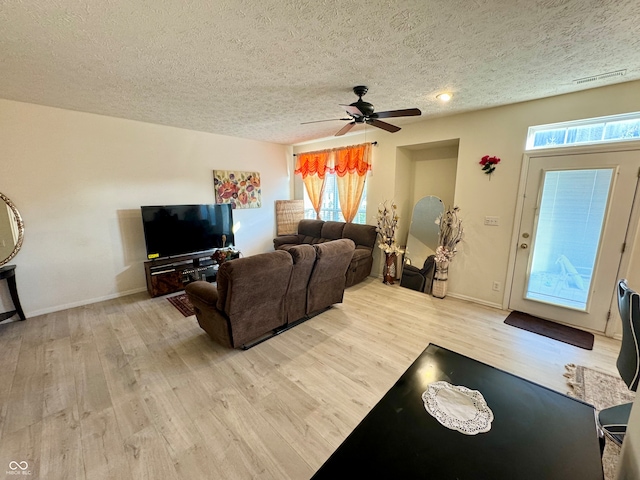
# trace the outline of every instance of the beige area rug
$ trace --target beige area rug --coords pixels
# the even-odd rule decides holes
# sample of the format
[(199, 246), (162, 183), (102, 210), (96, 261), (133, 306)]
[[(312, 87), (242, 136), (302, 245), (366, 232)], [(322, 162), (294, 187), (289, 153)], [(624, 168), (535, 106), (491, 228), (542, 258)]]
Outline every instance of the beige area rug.
[[(566, 370), (565, 377), (570, 388), (569, 395), (593, 405), (597, 411), (613, 406), (634, 401), (635, 393), (628, 390), (627, 386), (621, 378), (613, 376), (579, 365), (570, 364), (565, 366)], [(608, 439), (602, 459), (605, 479), (610, 480), (614, 479), (620, 448)]]

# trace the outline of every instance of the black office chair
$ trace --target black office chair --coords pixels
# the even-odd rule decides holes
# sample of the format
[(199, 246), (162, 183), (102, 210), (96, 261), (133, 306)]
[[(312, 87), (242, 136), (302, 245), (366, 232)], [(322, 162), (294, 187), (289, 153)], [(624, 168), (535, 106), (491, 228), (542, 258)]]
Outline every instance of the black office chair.
[[(617, 291), (619, 312), (622, 319), (623, 330), (621, 347), (617, 362), (618, 371), (630, 390), (635, 392), (638, 386), (640, 363), (640, 352), (638, 335), (640, 335), (640, 295), (628, 287), (626, 278), (619, 281)], [(605, 434), (619, 446), (623, 442), (632, 405), (632, 403), (628, 403), (601, 410), (598, 416), (599, 423)]]

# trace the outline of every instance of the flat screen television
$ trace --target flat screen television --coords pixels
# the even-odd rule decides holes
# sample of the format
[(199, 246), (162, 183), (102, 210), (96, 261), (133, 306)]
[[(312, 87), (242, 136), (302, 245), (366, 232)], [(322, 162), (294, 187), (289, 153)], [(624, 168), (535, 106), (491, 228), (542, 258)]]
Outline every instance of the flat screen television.
[(145, 206), (141, 207), (145, 239), (148, 259), (153, 259), (195, 253), (234, 245), (233, 222), (231, 204), (205, 204), (203, 205), (181, 205)]

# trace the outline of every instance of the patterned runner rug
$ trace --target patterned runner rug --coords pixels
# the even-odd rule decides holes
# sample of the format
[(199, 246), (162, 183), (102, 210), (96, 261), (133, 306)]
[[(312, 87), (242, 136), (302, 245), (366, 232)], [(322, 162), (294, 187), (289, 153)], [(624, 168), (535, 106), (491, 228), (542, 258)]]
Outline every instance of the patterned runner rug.
[[(627, 386), (620, 377), (613, 376), (579, 365), (570, 364), (565, 366), (567, 371), (564, 375), (570, 388), (569, 395), (584, 401), (593, 405), (597, 411), (613, 406), (634, 401), (635, 393), (628, 390)], [(602, 459), (605, 478), (607, 480), (613, 480), (620, 452), (620, 448), (608, 439)]]
[(195, 315), (192, 304), (190, 302), (186, 294), (181, 294), (172, 297), (168, 297), (167, 300), (186, 317), (190, 316)]

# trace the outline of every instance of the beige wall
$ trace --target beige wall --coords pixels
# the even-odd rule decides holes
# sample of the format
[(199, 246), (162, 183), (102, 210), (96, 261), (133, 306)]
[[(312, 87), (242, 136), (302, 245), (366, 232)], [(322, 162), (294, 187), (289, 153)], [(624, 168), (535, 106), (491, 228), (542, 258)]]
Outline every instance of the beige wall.
[(429, 195), (437, 196), (441, 199), (446, 207), (454, 206), (455, 196), (455, 183), (457, 167), (457, 147), (431, 150), (421, 150), (414, 152), (413, 159), (414, 164), (413, 189), (413, 205), (422, 198)]
[[(0, 190), (15, 203), (25, 222), (24, 247), (11, 263), (17, 265), (17, 278), (22, 304), (28, 316), (57, 310), (146, 289), (143, 264), (146, 256), (140, 211), (140, 205), (214, 203), (213, 169), (256, 171), (261, 173), (263, 208), (234, 211), (234, 221), (241, 226), (235, 240), (244, 255), (271, 250), (275, 231), (274, 200), (291, 198), (287, 158), (291, 158), (290, 147), (29, 104), (0, 100), (0, 142), (2, 146)], [(0, 286), (4, 301), (6, 287)]]
[[(373, 173), (369, 179), (367, 203), (374, 208), (382, 199), (394, 198), (402, 208), (400, 221), (408, 225), (410, 214), (405, 197), (414, 193), (403, 186), (404, 181), (396, 182), (396, 162), (405, 162), (404, 153), (399, 153), (423, 144), (459, 140), (455, 186), (455, 204), (460, 207), (465, 229), (465, 238), (450, 268), (449, 292), (454, 295), (499, 307), (503, 301), (504, 291), (492, 291), (492, 281), (499, 281), (504, 287), (508, 272), (508, 265), (518, 188), (528, 126), (640, 111), (640, 81), (621, 84), (497, 108), (440, 118), (404, 125), (400, 132), (393, 134), (367, 127), (366, 136), (360, 133), (326, 141), (294, 146), (295, 153), (358, 143), (365, 141), (378, 141), (378, 146), (373, 149), (374, 158)], [(491, 178), (482, 172), (478, 163), (483, 155), (495, 155), (503, 159)], [(500, 226), (490, 227), (483, 224), (484, 216), (499, 216)], [(377, 268), (381, 264), (378, 253)]]
[[(454, 145), (442, 146), (442, 141), (434, 144), (428, 144), (406, 148), (401, 147), (397, 149), (395, 169), (394, 195), (389, 197), (394, 199), (400, 211), (404, 212), (397, 231), (397, 240), (400, 245), (406, 245), (414, 206), (422, 198), (429, 195), (438, 196), (446, 206), (454, 205), (455, 187), (455, 180), (457, 168), (457, 141)], [(375, 223), (375, 219), (371, 218), (371, 222)]]

